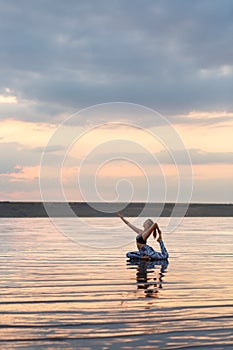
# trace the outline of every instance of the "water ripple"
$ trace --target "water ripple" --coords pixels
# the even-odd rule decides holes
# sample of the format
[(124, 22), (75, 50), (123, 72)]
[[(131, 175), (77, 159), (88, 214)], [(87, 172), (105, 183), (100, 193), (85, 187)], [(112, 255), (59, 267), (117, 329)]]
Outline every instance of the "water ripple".
[[(0, 345), (2, 349), (55, 349), (59, 348), (70, 349), (198, 349), (206, 348), (215, 349), (233, 348), (232, 261), (232, 233), (233, 225), (232, 218), (219, 219), (185, 218), (177, 232), (164, 237), (171, 256), (168, 265), (147, 263), (133, 264), (126, 261), (124, 252), (135, 249), (132, 243), (126, 247), (98, 250), (77, 245), (58, 233), (47, 218), (38, 219), (1, 219), (0, 280), (1, 293), (0, 304)], [(73, 223), (66, 220), (66, 225), (70, 225), (70, 229), (78, 230), (77, 224), (73, 229)], [(167, 218), (162, 218), (161, 226), (165, 225)], [(93, 225), (99, 219), (93, 218)], [(79, 232), (84, 236), (88, 232)], [(129, 234), (127, 230), (123, 234)]]

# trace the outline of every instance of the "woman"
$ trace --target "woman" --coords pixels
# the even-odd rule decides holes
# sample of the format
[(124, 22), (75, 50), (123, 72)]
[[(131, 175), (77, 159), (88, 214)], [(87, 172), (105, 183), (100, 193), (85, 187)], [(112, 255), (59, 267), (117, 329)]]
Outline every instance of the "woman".
[[(143, 224), (144, 230), (142, 230), (136, 227), (126, 220), (121, 213), (118, 213), (118, 215), (122, 220), (124, 222), (133, 230), (138, 234), (136, 238), (136, 242), (138, 250), (137, 252), (129, 252), (125, 255), (129, 258), (139, 258), (147, 260), (156, 259), (156, 260), (163, 259), (167, 259), (169, 256), (167, 251), (162, 240), (162, 233), (157, 223), (154, 223), (151, 219), (147, 219)], [(157, 240), (160, 244), (161, 252), (156, 252), (153, 248), (148, 245), (147, 244), (147, 240), (152, 233), (153, 231), (153, 235), (155, 239), (156, 238), (157, 232), (157, 230), (159, 235)]]

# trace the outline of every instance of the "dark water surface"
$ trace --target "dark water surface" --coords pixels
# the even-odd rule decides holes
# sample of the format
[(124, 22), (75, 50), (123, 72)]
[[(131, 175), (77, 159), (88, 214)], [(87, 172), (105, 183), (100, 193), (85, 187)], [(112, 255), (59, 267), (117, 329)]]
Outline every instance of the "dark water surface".
[[(75, 231), (84, 245), (77, 244), (60, 233), (46, 217), (38, 219), (0, 219), (0, 235), (1, 239), (0, 258), (1, 293), (0, 304), (0, 349), (169, 349), (232, 349), (233, 345), (232, 269), (233, 265), (232, 252), (233, 218), (185, 218), (175, 232), (168, 234), (164, 233), (164, 240), (170, 254), (169, 265), (148, 263), (136, 264), (126, 262), (125, 253), (130, 250), (135, 250), (135, 243), (130, 241), (135, 234), (126, 227), (115, 232), (116, 246), (108, 244), (109, 248), (102, 248), (103, 244), (101, 235), (94, 227), (109, 225), (117, 218), (90, 218), (86, 219), (92, 226), (91, 230), (79, 227), (78, 220), (61, 219), (62, 223), (71, 233)], [(157, 249), (159, 245), (151, 238), (149, 243)], [(167, 217), (159, 220), (162, 229), (166, 222)], [(123, 246), (119, 244), (126, 241), (130, 243)], [(143, 219), (139, 219), (138, 223), (142, 224)]]

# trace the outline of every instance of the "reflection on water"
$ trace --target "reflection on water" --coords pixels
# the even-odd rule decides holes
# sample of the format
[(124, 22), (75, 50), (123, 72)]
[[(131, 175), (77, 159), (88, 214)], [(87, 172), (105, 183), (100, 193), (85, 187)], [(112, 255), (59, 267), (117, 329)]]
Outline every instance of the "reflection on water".
[[(129, 259), (126, 263), (130, 266), (135, 266), (137, 269), (136, 275), (137, 287), (139, 289), (143, 289), (146, 297), (152, 297), (157, 298), (159, 295), (159, 289), (163, 289), (163, 278), (167, 272), (167, 268), (169, 263), (168, 260), (150, 261), (146, 261), (135, 259)], [(155, 269), (155, 267), (160, 267), (160, 269)]]
[[(164, 239), (169, 252), (169, 266), (164, 262), (128, 262), (125, 256), (126, 252), (135, 249), (135, 242), (119, 247), (104, 249), (96, 249), (75, 244), (56, 230), (46, 218), (36, 219), (0, 219), (0, 230), (0, 349), (117, 349), (225, 349), (233, 347), (232, 290), (232, 242), (233, 222), (232, 218), (185, 218), (177, 231), (172, 234), (164, 234)], [(85, 241), (90, 231), (79, 230), (78, 221), (62, 219), (69, 230), (78, 232), (81, 240)], [(128, 243), (132, 234), (127, 227), (116, 232), (118, 239), (123, 235), (128, 235)], [(162, 228), (166, 223), (166, 218), (162, 218), (159, 222)], [(88, 218), (94, 224), (98, 225), (98, 218)], [(92, 227), (91, 240), (95, 239), (94, 231)], [(148, 243), (154, 247), (155, 243), (152, 238)], [(109, 228), (113, 219), (107, 218)], [(102, 226), (105, 221), (101, 218)]]

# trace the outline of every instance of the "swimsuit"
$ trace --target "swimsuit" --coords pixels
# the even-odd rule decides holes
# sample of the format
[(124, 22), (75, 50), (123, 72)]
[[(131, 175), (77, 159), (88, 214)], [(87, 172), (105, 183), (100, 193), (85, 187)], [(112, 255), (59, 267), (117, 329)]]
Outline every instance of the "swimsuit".
[(146, 240), (143, 239), (142, 234), (139, 234), (136, 238), (137, 243), (144, 244), (146, 244)]

